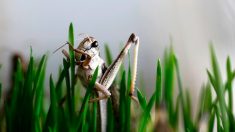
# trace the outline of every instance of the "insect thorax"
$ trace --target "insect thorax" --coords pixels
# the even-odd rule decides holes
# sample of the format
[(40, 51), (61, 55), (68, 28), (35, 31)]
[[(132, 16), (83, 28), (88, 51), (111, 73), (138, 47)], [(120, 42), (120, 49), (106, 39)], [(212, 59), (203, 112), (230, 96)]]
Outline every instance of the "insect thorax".
[(93, 57), (92, 58), (89, 64), (89, 68), (87, 69), (83, 68), (82, 66), (78, 66), (77, 70), (77, 74), (80, 80), (85, 87), (87, 87), (89, 83), (90, 79), (91, 80), (94, 73), (97, 67), (98, 67), (98, 76), (96, 81), (99, 82), (103, 74), (102, 71), (104, 66), (104, 62), (102, 58), (101, 59), (99, 55), (97, 55)]

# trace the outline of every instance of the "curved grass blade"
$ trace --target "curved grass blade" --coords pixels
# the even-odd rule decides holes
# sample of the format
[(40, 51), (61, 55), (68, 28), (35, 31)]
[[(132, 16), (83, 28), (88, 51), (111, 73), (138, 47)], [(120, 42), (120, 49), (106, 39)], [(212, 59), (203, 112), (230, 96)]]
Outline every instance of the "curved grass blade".
[(145, 110), (147, 106), (147, 102), (145, 97), (143, 95), (139, 89), (137, 89), (137, 96), (141, 107), (143, 111)]
[(144, 111), (140, 120), (139, 129), (140, 132), (145, 131), (146, 131), (147, 125), (149, 122), (151, 118), (150, 114), (152, 113), (150, 113), (153, 106), (155, 102), (156, 98), (156, 93), (154, 93), (151, 97)]
[(220, 71), (219, 64), (218, 64), (216, 56), (213, 48), (211, 44), (210, 48), (211, 54), (211, 62), (212, 66), (213, 74), (215, 81), (216, 82), (212, 82), (210, 83), (215, 83), (215, 85), (213, 87), (215, 91), (218, 98), (221, 112), (222, 116), (221, 116), (223, 127), (225, 132), (228, 132), (229, 130), (229, 124), (228, 115), (226, 111), (226, 105), (224, 95), (224, 89), (225, 91), (223, 84)]
[(91, 93), (93, 89), (94, 88), (98, 73), (98, 67), (97, 67), (93, 75), (92, 79), (89, 84), (84, 98), (82, 104), (81, 108), (79, 112), (78, 120), (78, 124), (75, 126), (77, 126), (77, 130), (82, 130), (83, 128), (83, 126), (86, 122), (86, 117), (88, 109), (88, 105), (91, 94)]
[(39, 66), (39, 68), (36, 75), (38, 75), (38, 81), (36, 81), (35, 89), (35, 93), (33, 94), (35, 94), (34, 111), (34, 120), (35, 124), (33, 125), (35, 125), (34, 130), (37, 131), (41, 131), (40, 124), (40, 115), (42, 112), (43, 99), (44, 85), (45, 76), (46, 68), (46, 55), (44, 55), (41, 60)]
[(184, 102), (188, 99), (186, 98), (184, 98), (183, 87), (180, 75), (179, 67), (177, 58), (175, 56), (174, 58), (174, 62), (176, 70), (177, 78), (178, 82), (178, 86), (179, 90), (180, 99), (182, 106), (183, 113), (184, 125), (185, 131), (196, 131), (196, 129), (193, 123), (192, 116), (191, 118), (190, 111), (190, 102)]

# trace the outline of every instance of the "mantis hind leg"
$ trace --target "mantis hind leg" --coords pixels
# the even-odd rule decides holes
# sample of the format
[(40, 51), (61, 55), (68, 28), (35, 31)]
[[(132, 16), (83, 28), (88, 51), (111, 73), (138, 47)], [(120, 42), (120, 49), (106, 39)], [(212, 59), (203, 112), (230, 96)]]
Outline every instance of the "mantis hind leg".
[(133, 96), (135, 84), (136, 79), (137, 67), (138, 50), (139, 46), (139, 39), (135, 34), (131, 34), (126, 44), (118, 56), (114, 61), (108, 68), (105, 72), (102, 78), (101, 79), (100, 83), (106, 87), (109, 88), (113, 82), (116, 76), (123, 61), (129, 50), (131, 46), (131, 44), (135, 44), (134, 55), (133, 70), (132, 75), (131, 86), (129, 96), (130, 94), (131, 98), (137, 102), (138, 102), (136, 97)]
[(96, 81), (95, 86), (96, 90), (101, 92), (101, 93), (104, 95), (90, 100), (89, 102), (93, 102), (105, 99), (109, 98), (111, 95), (111, 94), (106, 87), (97, 82)]

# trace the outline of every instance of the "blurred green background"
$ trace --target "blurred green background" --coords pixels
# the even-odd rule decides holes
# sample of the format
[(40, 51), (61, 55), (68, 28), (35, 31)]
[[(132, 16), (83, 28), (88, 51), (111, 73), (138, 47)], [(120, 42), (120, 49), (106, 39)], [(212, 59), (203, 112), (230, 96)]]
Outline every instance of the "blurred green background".
[[(208, 42), (212, 40), (220, 63), (224, 64), (227, 55), (230, 55), (232, 61), (235, 55), (234, 49), (235, 47), (235, 2), (232, 0), (226, 0), (222, 1), (218, 0), (153, 0), (147, 1), (133, 0), (127, 1), (123, 0), (115, 1), (107, 1), (103, 0), (99, 1), (61, 1), (53, 0), (49, 1), (43, 0), (28, 0), (24, 1), (6, 0), (0, 0), (0, 64), (3, 64), (0, 74), (0, 80), (2, 83), (4, 92), (8, 86), (9, 75), (10, 57), (14, 52), (19, 52), (28, 59), (29, 57), (30, 46), (32, 46), (34, 53), (39, 56), (48, 51), (49, 55), (46, 76), (46, 84), (49, 85), (49, 74), (57, 75), (58, 65), (62, 63), (62, 54), (59, 52), (52, 54), (52, 52), (64, 43), (67, 39), (67, 30), (70, 22), (74, 22), (76, 44), (80, 41), (78, 35), (81, 33), (86, 33), (95, 37), (100, 42), (102, 55), (104, 58), (104, 43), (108, 43), (114, 57), (117, 55), (121, 46), (128, 38), (131, 32), (135, 32), (140, 38), (139, 66), (138, 71), (145, 82), (147, 93), (151, 93), (155, 84), (155, 72), (151, 71), (156, 67), (156, 58), (163, 58), (163, 53), (165, 48), (172, 44), (179, 60), (184, 86), (189, 88), (194, 102), (198, 97), (201, 84), (207, 80), (206, 68), (210, 67), (209, 50)], [(221, 65), (222, 75), (225, 76), (225, 65)]]

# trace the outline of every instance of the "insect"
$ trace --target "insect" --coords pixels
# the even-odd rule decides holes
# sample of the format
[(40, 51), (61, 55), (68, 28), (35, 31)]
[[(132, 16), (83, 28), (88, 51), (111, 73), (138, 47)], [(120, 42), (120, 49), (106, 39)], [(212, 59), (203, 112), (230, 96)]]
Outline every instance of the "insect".
[[(98, 67), (98, 75), (97, 79), (95, 83), (95, 88), (98, 94), (97, 98), (90, 99), (90, 102), (99, 101), (100, 108), (101, 126), (101, 131), (105, 131), (107, 118), (106, 120), (106, 99), (111, 96), (111, 93), (109, 92), (109, 88), (113, 82), (125, 57), (127, 54), (132, 44), (136, 45), (135, 46), (134, 53), (134, 60), (131, 85), (129, 96), (130, 94), (131, 98), (137, 101), (137, 97), (133, 96), (136, 77), (137, 67), (137, 59), (139, 43), (139, 37), (132, 33), (129, 38), (124, 47), (121, 51), (117, 57), (109, 67), (106, 67), (104, 60), (101, 58), (100, 54), (98, 41), (93, 37), (89, 36), (87, 36), (80, 42), (79, 46), (75, 49), (73, 47), (69, 47), (74, 50), (75, 54), (75, 62), (77, 66), (77, 71), (76, 75), (81, 81), (84, 86), (87, 87), (94, 73), (96, 68)], [(69, 61), (70, 57), (67, 51), (63, 49), (62, 52)]]

